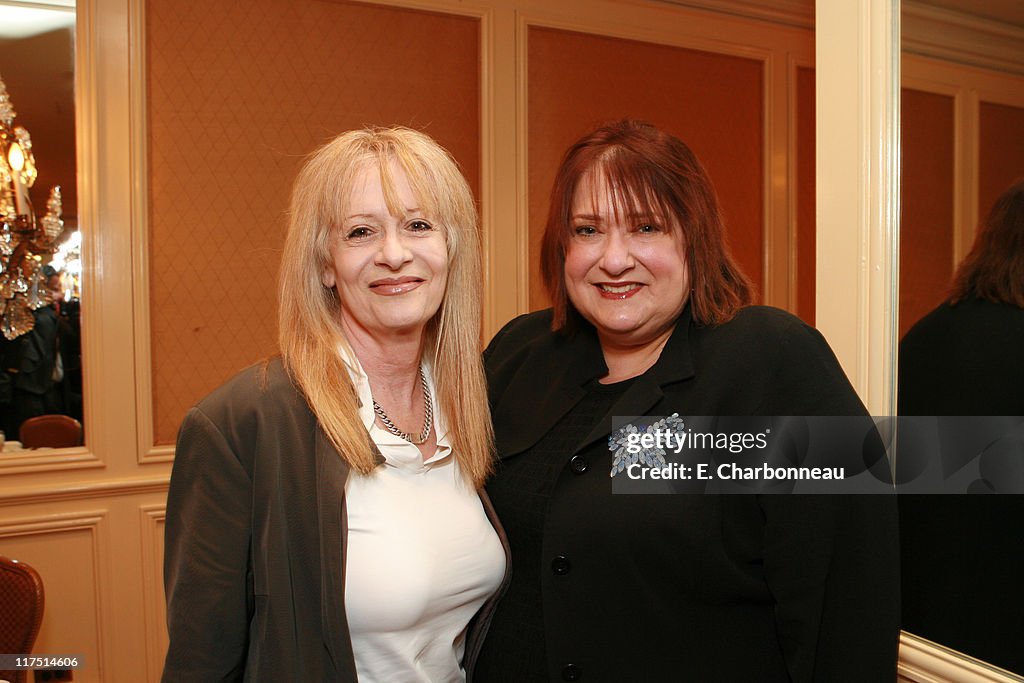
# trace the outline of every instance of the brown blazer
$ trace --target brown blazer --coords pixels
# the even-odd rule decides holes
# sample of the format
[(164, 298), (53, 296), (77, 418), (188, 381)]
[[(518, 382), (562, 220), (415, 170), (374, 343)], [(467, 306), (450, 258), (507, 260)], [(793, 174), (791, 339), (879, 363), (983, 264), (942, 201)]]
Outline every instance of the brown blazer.
[[(162, 681), (313, 681), (354, 683), (357, 679), (344, 605), (344, 570), (347, 531), (344, 492), (349, 469), (318, 424), (300, 392), (293, 386), (279, 359), (245, 369), (189, 411), (180, 429), (167, 506), (164, 569), (170, 642)], [(469, 679), (496, 602), (508, 581), (509, 554), (507, 541), (487, 496), (481, 492), (482, 504), (506, 551), (506, 575), (496, 595), (486, 602), (471, 623), (467, 637), (464, 664)]]

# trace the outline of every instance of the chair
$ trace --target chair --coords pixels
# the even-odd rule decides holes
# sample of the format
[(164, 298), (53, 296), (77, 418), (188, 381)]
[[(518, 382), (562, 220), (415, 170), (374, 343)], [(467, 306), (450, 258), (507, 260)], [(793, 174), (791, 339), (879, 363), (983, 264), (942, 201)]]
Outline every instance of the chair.
[(50, 414), (29, 418), (22, 423), (19, 429), (19, 438), (24, 448), (55, 447), (53, 448), (80, 446), (83, 442), (83, 431), (81, 423), (77, 420), (66, 415)]
[[(38, 573), (29, 565), (4, 557), (0, 555), (0, 652), (13, 654), (30, 653), (41, 624), (44, 607), (44, 590), (42, 581)], [(28, 670), (10, 671), (0, 670), (0, 679), (5, 679), (14, 683), (27, 683)]]

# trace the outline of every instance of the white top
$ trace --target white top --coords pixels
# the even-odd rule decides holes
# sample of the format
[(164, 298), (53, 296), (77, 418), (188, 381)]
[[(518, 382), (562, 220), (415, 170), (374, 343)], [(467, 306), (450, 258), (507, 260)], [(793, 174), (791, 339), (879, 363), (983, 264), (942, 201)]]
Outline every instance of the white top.
[(438, 404), (429, 367), (423, 366), (433, 403), (437, 450), (426, 462), (417, 447), (376, 425), (368, 380), (356, 358), (342, 352), (361, 402), (360, 418), (386, 461), (366, 477), (353, 471), (346, 483), (348, 534), (345, 574), (345, 609), (360, 683), (434, 683), (466, 681), (462, 666), (466, 626), (487, 598), (497, 590), (505, 571), (505, 552), (483, 509), (478, 493), (462, 476), (448, 440), (445, 417)]

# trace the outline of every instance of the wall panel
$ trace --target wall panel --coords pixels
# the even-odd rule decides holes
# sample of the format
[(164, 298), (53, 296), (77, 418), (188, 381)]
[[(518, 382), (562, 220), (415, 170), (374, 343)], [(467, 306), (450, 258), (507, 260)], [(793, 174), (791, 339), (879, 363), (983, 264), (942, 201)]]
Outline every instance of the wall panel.
[(722, 204), (733, 250), (745, 271), (758, 286), (763, 285), (764, 145), (763, 118), (763, 63), (758, 60), (669, 46), (548, 28), (530, 27), (528, 34), (528, 116), (530, 308), (537, 309), (548, 305), (539, 272), (540, 242), (547, 213), (550, 190), (562, 154), (575, 140), (601, 123), (626, 118), (644, 119), (668, 130), (687, 142), (704, 164), (714, 182)]
[(899, 333), (901, 338), (912, 325), (945, 299), (953, 269), (954, 219), (954, 142), (955, 136), (954, 97), (904, 88), (902, 95), (902, 132), (903, 154), (901, 234), (899, 285)]
[(39, 654), (82, 656), (81, 668), (75, 671), (74, 680), (83, 683), (97, 683), (105, 680), (103, 651), (104, 623), (101, 617), (102, 601), (102, 553), (98, 530), (105, 519), (103, 511), (89, 514), (55, 516), (51, 514), (7, 519), (0, 524), (0, 553), (31, 565), (40, 575), (44, 584), (45, 600), (44, 616), (33, 652)]
[[(985, 101), (979, 103), (979, 161), (978, 222), (984, 219), (999, 196), (1015, 181), (1024, 177), (1024, 106), (1015, 106)], [(1024, 77), (1020, 88), (1024, 91)]]
[(172, 443), (182, 416), (189, 406), (242, 367), (276, 351), (276, 276), (291, 184), (305, 154), (337, 133), (365, 125), (406, 125), (425, 130), (453, 151), (478, 197), (480, 182), (480, 24), (475, 18), (346, 2), (255, 0), (242, 3), (220, 0), (204, 3), (200, 22), (190, 0), (160, 0), (146, 4), (145, 42), (148, 130), (149, 312), (151, 340), (154, 445)]

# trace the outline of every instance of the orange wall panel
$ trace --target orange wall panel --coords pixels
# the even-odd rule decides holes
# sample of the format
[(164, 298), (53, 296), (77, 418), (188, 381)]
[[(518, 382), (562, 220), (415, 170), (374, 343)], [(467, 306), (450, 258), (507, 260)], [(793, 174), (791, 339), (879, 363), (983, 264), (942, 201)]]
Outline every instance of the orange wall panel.
[(702, 161), (716, 186), (723, 209), (733, 251), (747, 274), (760, 287), (763, 276), (763, 67), (761, 61), (681, 48), (533, 26), (528, 30), (528, 131), (530, 279), (529, 300), (531, 311), (549, 305), (540, 277), (539, 264), (540, 244), (549, 204), (549, 196), (557, 166), (568, 146), (598, 125), (623, 118), (644, 119), (684, 139)]
[(902, 165), (899, 294), (899, 333), (901, 338), (909, 328), (946, 298), (953, 269), (954, 216), (954, 99), (948, 96), (903, 88), (901, 101), (902, 113)]
[(984, 219), (998, 198), (1015, 181), (1024, 177), (1024, 108), (981, 102), (979, 114), (980, 133), (979, 138), (979, 173), (978, 222)]
[(239, 369), (276, 351), (276, 279), (291, 185), (305, 154), (340, 132), (361, 126), (402, 124), (425, 130), (455, 154), (478, 197), (480, 180), (480, 27), (477, 19), (403, 9), (316, 0), (213, 0), (203, 3), (199, 22), (192, 0), (154, 0), (146, 4), (150, 307), (154, 433), (156, 444), (172, 443), (185, 410)]

